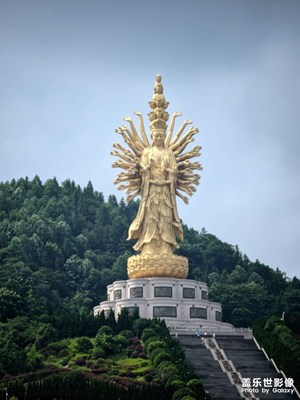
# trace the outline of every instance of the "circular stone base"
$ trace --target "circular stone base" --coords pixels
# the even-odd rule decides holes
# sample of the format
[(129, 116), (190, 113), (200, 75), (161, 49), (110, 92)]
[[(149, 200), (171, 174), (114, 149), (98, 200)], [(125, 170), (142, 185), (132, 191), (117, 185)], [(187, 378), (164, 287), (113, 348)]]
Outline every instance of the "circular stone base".
[(155, 277), (172, 277), (181, 279), (185, 279), (188, 274), (188, 259), (185, 257), (172, 254), (143, 255), (140, 254), (129, 257), (127, 265), (127, 272), (130, 279), (142, 278)]

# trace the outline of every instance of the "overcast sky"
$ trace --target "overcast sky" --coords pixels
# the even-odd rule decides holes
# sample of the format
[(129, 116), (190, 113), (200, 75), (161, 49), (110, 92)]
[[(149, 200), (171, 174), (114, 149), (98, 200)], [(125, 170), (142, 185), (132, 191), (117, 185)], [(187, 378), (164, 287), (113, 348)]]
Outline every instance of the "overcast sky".
[(187, 206), (178, 200), (179, 213), (184, 222), (197, 230), (204, 228), (224, 241), (237, 246), (253, 261), (258, 260), (274, 268), (278, 267), (290, 277), (299, 276), (300, 223), (299, 147), (300, 61), (300, 0), (151, 0), (0, 0), (0, 182), (27, 176), (31, 179), (37, 174), (44, 181), (55, 176), (61, 182), (69, 178), (84, 187), (90, 179), (95, 189), (106, 195), (116, 194), (119, 200), (124, 194), (115, 190), (112, 182), (118, 171), (110, 167), (114, 160), (110, 155), (112, 144), (121, 140), (114, 130), (123, 123), (122, 117), (141, 111), (146, 119), (156, 74), (162, 74), (166, 99), (170, 102), (168, 112), (182, 111), (182, 117), (177, 119), (177, 127), (185, 119), (191, 119), (200, 130), (195, 142), (203, 147), (201, 161), (203, 165), (201, 184)]

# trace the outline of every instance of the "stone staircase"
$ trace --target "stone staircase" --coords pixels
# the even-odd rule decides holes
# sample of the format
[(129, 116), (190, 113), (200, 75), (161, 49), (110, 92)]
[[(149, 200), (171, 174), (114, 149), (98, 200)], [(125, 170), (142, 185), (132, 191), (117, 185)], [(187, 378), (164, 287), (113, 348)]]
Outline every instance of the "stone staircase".
[[(209, 392), (212, 400), (232, 400), (244, 398), (277, 400), (278, 399), (288, 399), (290, 400), (299, 399), (296, 393), (273, 393), (273, 384), (268, 393), (261, 390), (264, 388), (263, 378), (271, 379), (273, 383), (275, 378), (282, 378), (281, 374), (277, 372), (272, 362), (268, 360), (263, 352), (258, 349), (253, 339), (245, 339), (239, 336), (218, 336), (214, 339), (208, 338), (202, 341), (193, 336), (177, 336), (185, 352), (186, 360), (203, 382), (204, 389)], [(252, 383), (253, 378), (260, 378), (262, 385), (258, 393), (241, 393), (241, 385), (235, 386), (232, 377), (239, 381), (243, 378), (250, 378)], [(227, 371), (231, 369), (231, 373)]]
[(193, 336), (177, 336), (180, 342), (182, 347), (185, 352), (186, 360), (193, 369), (196, 374), (201, 378), (205, 390), (209, 392), (213, 400), (233, 400), (241, 398), (235, 386), (233, 386), (227, 376), (222, 370), (218, 362), (213, 357), (210, 350), (206, 348), (202, 342)]
[(252, 383), (254, 378), (258, 378), (262, 385), (262, 387), (258, 387), (259, 392), (255, 396), (261, 399), (288, 399), (293, 400), (299, 398), (295, 392), (293, 394), (287, 393), (276, 393), (272, 392), (274, 385), (270, 385), (269, 391), (268, 393), (263, 393), (264, 383), (263, 379), (270, 379), (273, 383), (275, 378), (283, 379), (283, 388), (285, 388), (284, 383), (284, 379), (281, 373), (277, 372), (272, 362), (266, 358), (265, 354), (260, 350), (257, 347), (253, 339), (245, 339), (242, 337), (234, 337), (223, 336), (215, 338), (219, 346), (223, 350), (227, 357), (232, 362), (236, 369), (241, 375), (244, 378), (250, 378)]

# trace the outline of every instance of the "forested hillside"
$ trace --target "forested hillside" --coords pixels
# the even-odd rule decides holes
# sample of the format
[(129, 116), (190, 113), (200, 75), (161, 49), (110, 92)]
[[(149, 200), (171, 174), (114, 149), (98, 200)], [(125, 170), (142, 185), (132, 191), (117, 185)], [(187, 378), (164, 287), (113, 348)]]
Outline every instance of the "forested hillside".
[[(1, 270), (0, 313), (2, 322), (20, 315), (46, 320), (57, 312), (69, 312), (87, 311), (105, 298), (106, 285), (118, 279), (126, 279), (126, 264), (128, 256), (133, 252), (132, 247), (133, 243), (126, 240), (128, 228), (136, 213), (138, 205), (135, 201), (127, 205), (122, 200), (118, 203), (114, 195), (105, 200), (103, 194), (94, 190), (90, 182), (83, 189), (68, 179), (60, 185), (55, 178), (44, 183), (36, 176), (31, 182), (27, 178), (0, 184), (0, 260)], [(185, 239), (180, 248), (179, 253), (189, 258), (189, 278), (206, 281), (210, 284), (210, 299), (223, 302), (224, 321), (231, 322), (238, 326), (250, 326), (258, 316), (268, 315), (274, 311), (279, 315), (285, 310), (287, 319), (290, 311), (295, 312), (300, 298), (300, 283), (298, 279), (288, 280), (283, 272), (271, 268), (257, 261), (252, 262), (234, 246), (223, 242), (203, 229), (200, 233), (184, 225)]]
[[(44, 341), (56, 335), (68, 337), (84, 335), (94, 331), (91, 309), (100, 301), (105, 299), (106, 285), (116, 280), (126, 279), (126, 265), (128, 256), (133, 252), (132, 247), (133, 243), (126, 240), (128, 227), (137, 212), (138, 202), (127, 204), (123, 201), (117, 202), (114, 195), (105, 200), (103, 194), (94, 190), (90, 182), (84, 189), (69, 180), (59, 184), (55, 178), (42, 183), (37, 175), (33, 180), (21, 179), (0, 184), (0, 311), (2, 339), (0, 352), (20, 357), (18, 350), (22, 347), (22, 332)], [(300, 282), (297, 278), (287, 279), (284, 273), (262, 264), (258, 261), (252, 262), (234, 246), (223, 242), (203, 229), (199, 232), (184, 225), (185, 238), (179, 250), (180, 254), (188, 257), (190, 269), (189, 278), (206, 281), (210, 284), (210, 299), (223, 303), (223, 320), (238, 326), (250, 327), (258, 317), (275, 315), (280, 316), (284, 310), (287, 325), (295, 332), (300, 332)]]

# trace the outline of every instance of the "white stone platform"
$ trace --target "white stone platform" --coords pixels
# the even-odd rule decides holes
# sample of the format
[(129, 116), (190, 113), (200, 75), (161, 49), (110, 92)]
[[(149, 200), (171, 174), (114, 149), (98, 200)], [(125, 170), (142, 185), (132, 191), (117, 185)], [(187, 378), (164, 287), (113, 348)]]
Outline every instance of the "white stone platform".
[(172, 329), (197, 329), (204, 330), (214, 331), (221, 330), (230, 331), (234, 329), (232, 325), (227, 323), (222, 323), (222, 307), (220, 303), (214, 302), (208, 300), (208, 287), (206, 283), (189, 279), (161, 278), (144, 278), (116, 281), (107, 287), (107, 301), (101, 302), (99, 306), (94, 307), (94, 315), (100, 314), (103, 310), (106, 315), (112, 310), (114, 311), (116, 318), (121, 311), (125, 306), (132, 314), (136, 309), (139, 313), (140, 317), (147, 318), (160, 318), (165, 320), (168, 326)]

